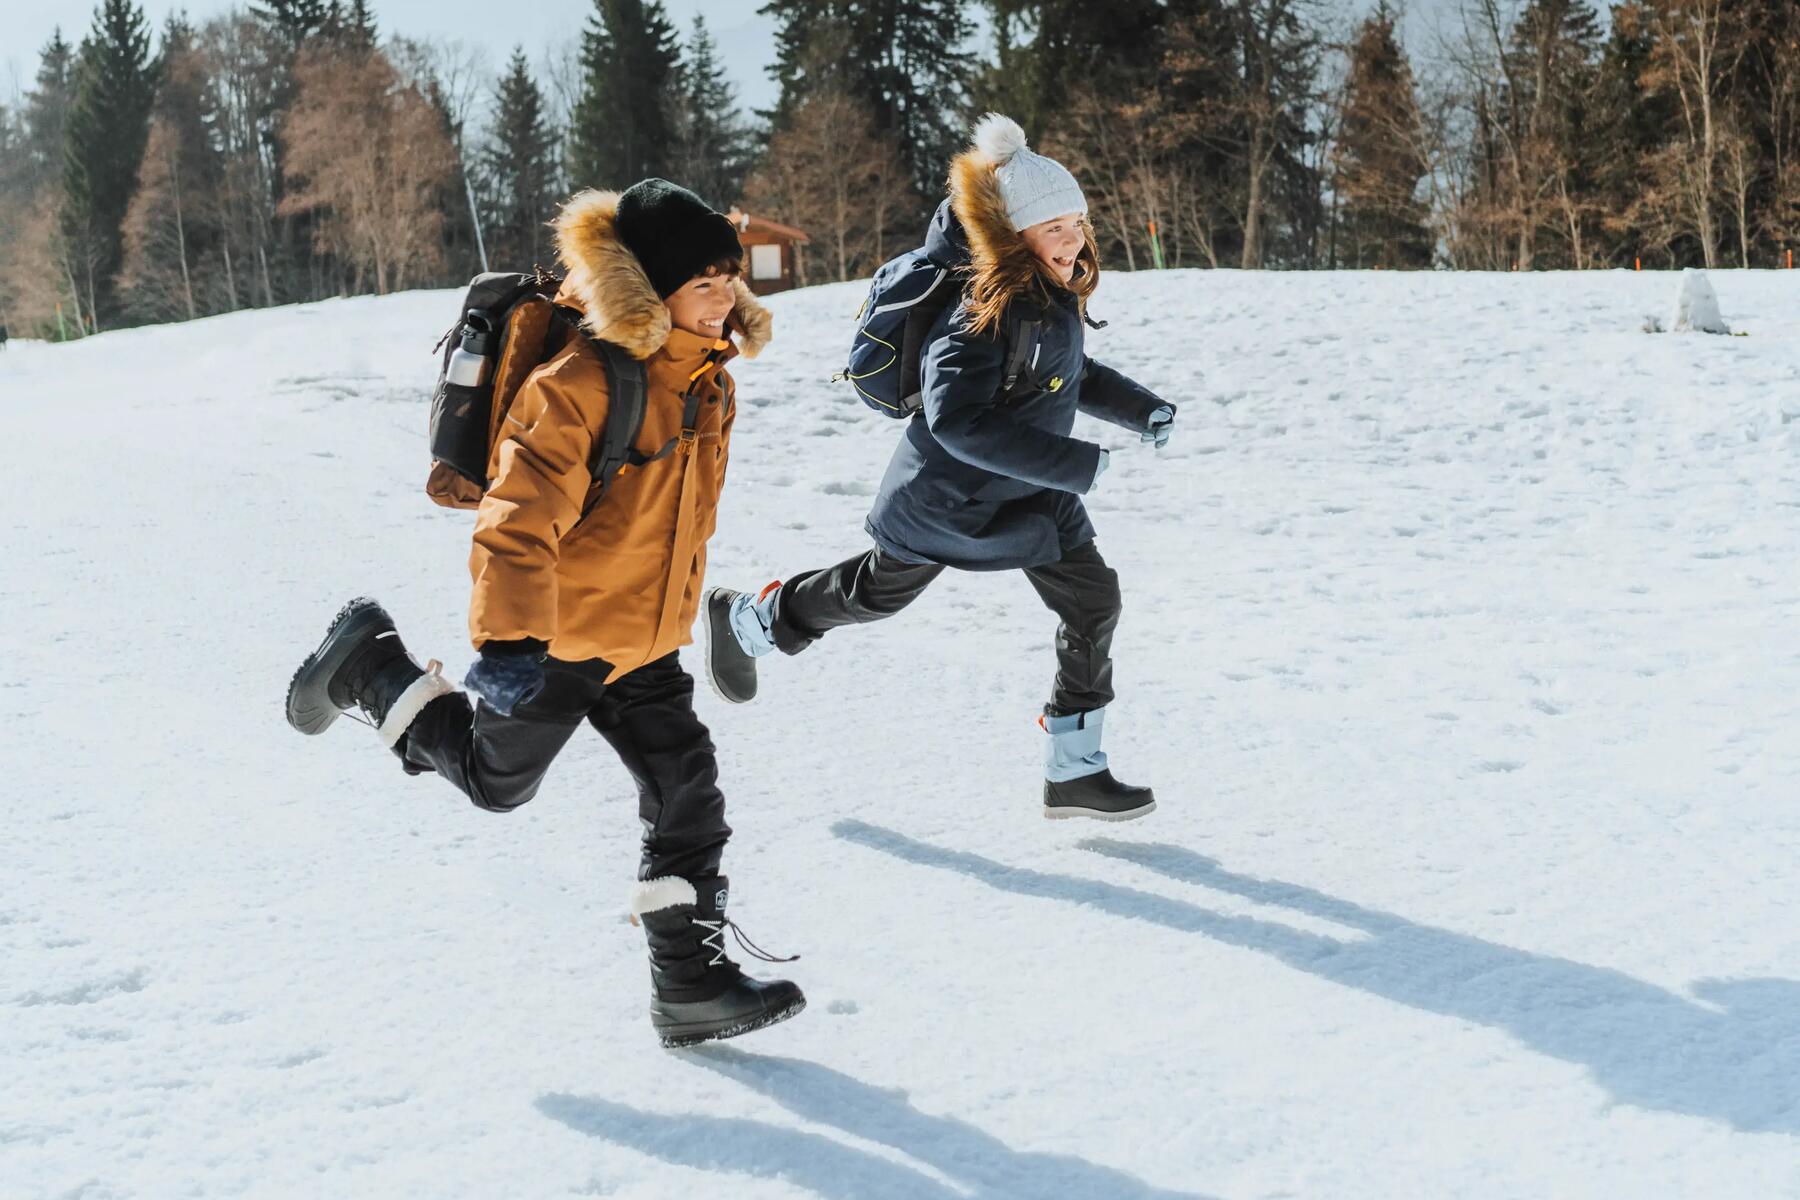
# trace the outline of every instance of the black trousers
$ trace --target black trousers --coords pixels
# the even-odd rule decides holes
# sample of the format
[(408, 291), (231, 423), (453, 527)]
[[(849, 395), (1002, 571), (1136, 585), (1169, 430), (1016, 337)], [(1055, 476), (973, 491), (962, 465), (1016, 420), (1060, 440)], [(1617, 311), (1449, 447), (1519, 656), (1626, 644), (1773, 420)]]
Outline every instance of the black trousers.
[(546, 688), (509, 718), (460, 694), (436, 699), (420, 713), (397, 748), (410, 770), (435, 770), (485, 810), (505, 812), (523, 805), (534, 796), (555, 758), (583, 722), (590, 723), (612, 747), (637, 784), (643, 833), (640, 880), (672, 875), (692, 880), (716, 876), (730, 831), (724, 819), (725, 800), (718, 786), (714, 743), (693, 708), (694, 681), (672, 653), (607, 685), (611, 667), (603, 661), (567, 662), (551, 658), (545, 662)]
[[(1048, 608), (1061, 620), (1056, 639), (1058, 668), (1046, 714), (1056, 717), (1105, 707), (1113, 700), (1111, 645), (1123, 605), (1117, 577), (1091, 541), (1066, 553), (1060, 562), (1023, 571)], [(918, 598), (946, 567), (906, 563), (873, 550), (829, 568), (805, 573), (785, 582), (777, 595), (772, 633), (778, 648), (789, 654), (799, 653), (831, 629), (881, 620), (896, 614)]]

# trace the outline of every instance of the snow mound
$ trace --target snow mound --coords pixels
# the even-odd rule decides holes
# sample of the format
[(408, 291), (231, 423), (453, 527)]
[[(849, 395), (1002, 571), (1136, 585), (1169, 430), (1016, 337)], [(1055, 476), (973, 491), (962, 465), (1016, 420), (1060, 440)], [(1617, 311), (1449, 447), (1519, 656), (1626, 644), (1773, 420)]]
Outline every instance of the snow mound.
[(1705, 271), (1697, 269), (1690, 269), (1684, 272), (1673, 328), (1674, 332), (1697, 332), (1727, 336), (1732, 331), (1722, 316), (1717, 295)]

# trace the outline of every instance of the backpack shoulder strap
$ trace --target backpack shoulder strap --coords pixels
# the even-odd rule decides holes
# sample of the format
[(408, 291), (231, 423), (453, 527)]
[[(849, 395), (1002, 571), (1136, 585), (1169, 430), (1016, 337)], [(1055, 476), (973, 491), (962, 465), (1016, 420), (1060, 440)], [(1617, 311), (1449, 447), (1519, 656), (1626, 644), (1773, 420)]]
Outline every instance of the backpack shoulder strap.
[(626, 465), (640, 465), (651, 460), (636, 449), (635, 443), (643, 424), (647, 406), (647, 379), (644, 365), (615, 344), (592, 338), (583, 329), (583, 334), (600, 359), (606, 375), (609, 401), (606, 419), (595, 438), (589, 465), (594, 486), (582, 513), (584, 517), (603, 500), (618, 472)]
[(1002, 396), (1008, 399), (1016, 392), (1023, 379), (1037, 346), (1040, 322), (1019, 317), (1008, 317), (1006, 335), (1008, 340)]

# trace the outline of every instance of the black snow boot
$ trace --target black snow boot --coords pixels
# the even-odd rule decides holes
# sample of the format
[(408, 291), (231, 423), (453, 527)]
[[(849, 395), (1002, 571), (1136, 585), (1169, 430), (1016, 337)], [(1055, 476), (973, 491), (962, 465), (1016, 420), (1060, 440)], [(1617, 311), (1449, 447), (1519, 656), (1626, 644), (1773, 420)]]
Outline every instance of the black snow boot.
[(768, 962), (793, 961), (768, 955), (749, 942), (725, 915), (729, 881), (723, 876), (694, 880), (666, 877), (640, 882), (634, 895), (633, 918), (648, 934), (652, 984), (651, 1021), (665, 1047), (677, 1047), (738, 1036), (792, 1017), (805, 1008), (805, 997), (794, 983), (784, 980), (761, 980), (746, 976), (726, 955), (723, 941), (729, 929), (746, 951)]
[(331, 725), (341, 713), (357, 707), (389, 748), (396, 748), (407, 728), (429, 701), (456, 691), (432, 662), (429, 670), (420, 667), (407, 652), (391, 618), (377, 602), (366, 597), (352, 600), (337, 614), (318, 648), (301, 663), (288, 688), (286, 707), (288, 722), (304, 734), (317, 735)]
[(714, 692), (727, 703), (740, 704), (756, 699), (758, 684), (756, 658), (776, 649), (769, 628), (773, 604), (772, 597), (781, 585), (772, 582), (757, 597), (726, 588), (710, 588), (705, 594), (700, 615), (703, 634), (706, 677)]
[(1098, 773), (1067, 781), (1045, 781), (1044, 814), (1047, 818), (1083, 817), (1112, 821), (1132, 820), (1153, 812), (1157, 804), (1151, 788), (1124, 784), (1116, 780), (1108, 769)]
[(1111, 821), (1131, 820), (1148, 814), (1157, 807), (1152, 789), (1122, 784), (1111, 775), (1106, 754), (1101, 749), (1105, 709), (1045, 716), (1039, 722), (1046, 734), (1044, 814), (1047, 818), (1085, 817)]

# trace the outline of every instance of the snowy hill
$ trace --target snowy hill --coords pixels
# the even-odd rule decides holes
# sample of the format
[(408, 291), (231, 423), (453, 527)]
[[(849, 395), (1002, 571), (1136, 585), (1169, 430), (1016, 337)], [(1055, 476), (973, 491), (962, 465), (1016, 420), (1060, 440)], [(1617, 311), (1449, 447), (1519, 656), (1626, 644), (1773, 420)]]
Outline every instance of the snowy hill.
[[(1646, 314), (1671, 315), (1675, 276), (1242, 275), (1175, 272), (1107, 280), (1092, 351), (1183, 405), (1168, 451), (1086, 424), (1116, 455), (1092, 510), (1126, 593), (1112, 749), (1121, 775), (1158, 785), (1161, 811), (1129, 827), (1042, 820), (1034, 716), (1050, 677), (1052, 622), (1021, 577), (949, 576), (904, 616), (767, 667), (761, 701), (731, 710), (702, 694), (731, 802), (734, 915), (793, 964), (812, 1006), (793, 1022), (708, 1051), (664, 1053), (649, 1032), (641, 936), (622, 919), (639, 837), (631, 782), (597, 738), (577, 737), (532, 805), (505, 819), (475, 810), (434, 778), (410, 779), (354, 724), (305, 741), (281, 720), (287, 676), (346, 595), (381, 596), (417, 650), (464, 669), (468, 515), (434, 509), (421, 493), (430, 347), (455, 308), (449, 293), (326, 303), (0, 353), (10, 447), (0, 591), (9, 618), (0, 703), (7, 850), (0, 858), (0, 1171), (5, 1196), (993, 1198), (1800, 1196), (1800, 571), (1800, 275), (1715, 274), (1733, 338), (1639, 333)], [(862, 517), (897, 430), (829, 385), (861, 289), (842, 285), (776, 297), (776, 344), (740, 374), (744, 405), (712, 578), (751, 584), (860, 551)]]

